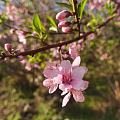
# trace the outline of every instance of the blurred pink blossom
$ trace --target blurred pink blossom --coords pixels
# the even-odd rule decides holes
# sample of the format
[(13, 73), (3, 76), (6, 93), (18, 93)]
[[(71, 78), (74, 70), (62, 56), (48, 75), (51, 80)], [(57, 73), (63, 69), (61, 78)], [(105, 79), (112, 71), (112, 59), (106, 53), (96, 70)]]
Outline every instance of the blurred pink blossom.
[(26, 45), (26, 39), (23, 31), (17, 30), (16, 33), (18, 36), (19, 42), (24, 43), (22, 44)]
[(8, 43), (7, 42), (4, 46), (4, 49), (9, 52), (13, 51), (12, 50), (12, 44)]
[(7, 7), (6, 5), (6, 14), (7, 14), (9, 19), (13, 21), (16, 20), (20, 19), (19, 18), (17, 14), (18, 14), (18, 10), (17, 9), (14, 5), (10, 4), (9, 3)]
[(108, 0), (91, 0), (89, 3), (89, 7), (90, 9), (94, 9), (95, 8), (100, 10), (106, 2), (110, 1)]
[(100, 56), (100, 60), (103, 60), (101, 61), (108, 59), (108, 53), (104, 53), (104, 54)]
[(70, 43), (69, 49), (69, 53), (72, 59), (75, 59), (78, 55), (78, 51), (76, 43), (72, 43), (71, 45)]
[(32, 69), (32, 65), (28, 62), (26, 62), (25, 69), (29, 71), (33, 70)]

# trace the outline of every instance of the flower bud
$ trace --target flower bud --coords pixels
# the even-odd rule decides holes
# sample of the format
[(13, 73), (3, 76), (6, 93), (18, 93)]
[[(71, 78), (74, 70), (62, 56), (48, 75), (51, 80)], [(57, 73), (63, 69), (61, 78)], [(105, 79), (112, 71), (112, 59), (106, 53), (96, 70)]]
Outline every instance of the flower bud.
[(72, 28), (70, 27), (62, 27), (62, 32), (67, 33), (72, 32)]
[(7, 51), (11, 52), (12, 48), (12, 44), (8, 43), (7, 42), (4, 46), (4, 49)]
[(70, 16), (72, 16), (71, 12), (67, 11), (68, 10), (64, 10), (60, 12), (56, 15), (56, 19), (58, 20), (62, 20)]
[(67, 21), (64, 20), (64, 21), (59, 22), (58, 27), (60, 28), (64, 27), (68, 27), (71, 23)]

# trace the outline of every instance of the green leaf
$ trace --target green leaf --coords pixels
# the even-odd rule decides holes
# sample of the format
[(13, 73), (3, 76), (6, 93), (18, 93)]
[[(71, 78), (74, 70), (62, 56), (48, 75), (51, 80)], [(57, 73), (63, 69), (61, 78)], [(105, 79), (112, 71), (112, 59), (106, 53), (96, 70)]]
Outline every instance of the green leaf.
[(80, 19), (82, 19), (84, 8), (85, 10), (85, 5), (86, 5), (88, 0), (83, 0), (79, 3), (78, 8), (79, 13), (78, 14)]
[(69, 9), (71, 12), (72, 10), (72, 5), (71, 5), (67, 3), (66, 3), (57, 2), (55, 3), (61, 7), (63, 7)]
[(57, 28), (56, 22), (55, 21), (52, 17), (48, 16), (47, 15), (47, 19), (50, 25), (53, 27)]
[(110, 3), (107, 3), (106, 2), (105, 7), (107, 10), (109, 15), (113, 15), (114, 9), (114, 5), (111, 1)]
[(44, 33), (46, 31), (44, 26), (39, 17), (36, 13), (33, 18), (33, 25), (35, 29), (38, 33), (43, 32)]
[(49, 30), (57, 32), (58, 31), (57, 28), (52, 26), (52, 27), (49, 28)]
[(57, 26), (55, 21), (52, 17), (48, 16), (47, 15), (47, 19), (50, 25), (50, 26), (49, 30), (56, 31), (57, 33), (58, 29), (57, 31)]

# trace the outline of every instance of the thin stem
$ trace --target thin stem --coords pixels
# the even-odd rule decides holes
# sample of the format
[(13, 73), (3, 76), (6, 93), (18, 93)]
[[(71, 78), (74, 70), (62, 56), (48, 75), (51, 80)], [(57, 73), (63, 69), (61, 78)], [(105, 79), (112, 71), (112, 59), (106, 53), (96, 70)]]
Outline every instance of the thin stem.
[(77, 22), (77, 26), (79, 31), (79, 38), (80, 36), (80, 25), (78, 15), (78, 4), (77, 0), (73, 0), (73, 10), (75, 11), (73, 11), (75, 14), (75, 18)]

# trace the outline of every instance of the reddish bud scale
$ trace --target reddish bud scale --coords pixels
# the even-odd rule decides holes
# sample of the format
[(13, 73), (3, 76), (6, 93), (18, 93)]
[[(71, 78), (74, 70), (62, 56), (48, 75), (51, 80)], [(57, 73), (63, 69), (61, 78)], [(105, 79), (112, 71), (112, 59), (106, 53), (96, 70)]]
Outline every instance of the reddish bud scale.
[(72, 16), (71, 12), (67, 11), (68, 10), (64, 10), (60, 12), (56, 15), (56, 19), (58, 20), (62, 20), (69, 17), (70, 16)]
[(59, 22), (58, 27), (60, 28), (65, 27), (69, 27), (67, 26), (71, 25), (71, 23), (67, 21), (64, 20), (64, 21)]

